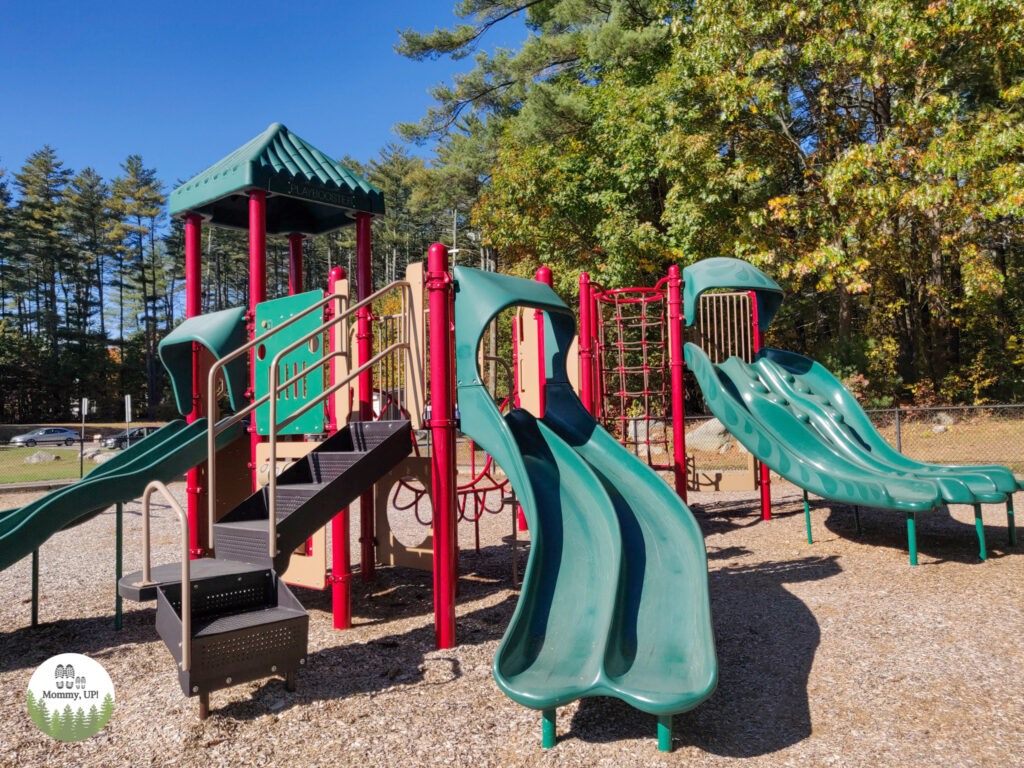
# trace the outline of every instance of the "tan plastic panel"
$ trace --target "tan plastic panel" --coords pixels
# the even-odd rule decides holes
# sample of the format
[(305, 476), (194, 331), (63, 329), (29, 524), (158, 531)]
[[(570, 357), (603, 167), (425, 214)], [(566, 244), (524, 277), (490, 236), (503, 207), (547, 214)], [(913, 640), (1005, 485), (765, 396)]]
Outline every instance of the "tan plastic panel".
[(747, 468), (743, 470), (700, 470), (689, 464), (687, 475), (687, 484), (688, 490), (702, 492), (737, 491), (751, 491), (760, 488), (755, 458), (748, 452), (747, 457)]
[(425, 374), (427, 347), (425, 312), (425, 262), (416, 262), (408, 265), (406, 272), (406, 280), (409, 284), (409, 300), (406, 305), (408, 316), (405, 321), (406, 332), (409, 336), (410, 351), (405, 368), (405, 388), (406, 404), (413, 430), (423, 429), (422, 418), (425, 408), (426, 378)]
[[(349, 423), (352, 399), (350, 386), (346, 385), (333, 395), (333, 402), (336, 421), (335, 429), (339, 430)], [(352, 368), (351, 358), (354, 347), (354, 336), (348, 340), (346, 348), (347, 354), (334, 358), (330, 365), (333, 373), (333, 381), (340, 381), (348, 375)], [(344, 338), (345, 330), (351, 324), (347, 320), (331, 328), (332, 346), (334, 350), (341, 348), (341, 343)], [(349, 286), (348, 278), (336, 281), (334, 293), (345, 297), (344, 308), (348, 308)]]
[(521, 307), (516, 314), (518, 319), (516, 324), (519, 333), (518, 344), (518, 379), (520, 407), (526, 410), (535, 416), (539, 416), (539, 380), (540, 372), (538, 360), (538, 337), (535, 310)]
[[(375, 485), (375, 522), (377, 534), (377, 558), (383, 565), (407, 567), (431, 572), (433, 565), (433, 543), (432, 534), (428, 532), (423, 540), (415, 547), (406, 547), (393, 535), (388, 518), (388, 507), (392, 489), (398, 481), (404, 478), (416, 478), (427, 490), (427, 496), (429, 500), (431, 489), (431, 463), (429, 458), (419, 457), (409, 457), (381, 478)], [(407, 514), (413, 514), (411, 510)]]

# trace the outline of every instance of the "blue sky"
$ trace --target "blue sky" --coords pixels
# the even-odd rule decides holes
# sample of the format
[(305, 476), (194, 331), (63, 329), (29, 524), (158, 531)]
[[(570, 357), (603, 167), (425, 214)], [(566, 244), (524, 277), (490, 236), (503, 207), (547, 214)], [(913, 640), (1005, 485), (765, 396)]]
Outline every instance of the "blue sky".
[[(78, 170), (90, 164), (107, 178), (120, 173), (119, 163), (130, 153), (139, 153), (170, 187), (221, 158), (277, 120), (328, 154), (369, 159), (390, 138), (395, 122), (417, 120), (431, 103), (427, 88), (472, 65), (470, 60), (413, 62), (394, 53), (400, 27), (427, 30), (454, 23), (453, 0), (393, 0), (387, 3), (303, 0), (231, 2), (160, 2), (10, 1), (4, 6), (0, 37), (0, 165), (14, 172), (31, 152), (49, 142), (69, 167)], [(484, 47), (515, 46), (527, 36), (520, 19), (511, 19), (484, 37)]]

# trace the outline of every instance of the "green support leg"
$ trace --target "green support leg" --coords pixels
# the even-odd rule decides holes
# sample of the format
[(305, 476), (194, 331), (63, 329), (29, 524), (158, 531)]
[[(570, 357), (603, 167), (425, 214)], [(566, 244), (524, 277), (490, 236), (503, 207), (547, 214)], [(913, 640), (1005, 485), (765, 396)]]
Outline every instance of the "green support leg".
[(981, 506), (980, 504), (974, 504), (975, 526), (979, 542), (979, 555), (981, 560), (985, 561), (987, 556)]
[(119, 592), (118, 587), (122, 574), (123, 567), (122, 554), (123, 532), (123, 505), (119, 502), (116, 506), (115, 518), (116, 522), (115, 569), (115, 615), (114, 626), (115, 630), (121, 630), (122, 626), (122, 598)]
[(911, 566), (918, 566), (918, 561), (916, 535), (915, 513), (911, 512), (907, 512), (907, 522), (908, 544)]
[(808, 544), (813, 544), (811, 522), (809, 503), (808, 496), (806, 489), (803, 493), (803, 500), (805, 516), (807, 537)]
[(862, 536), (862, 528), (860, 514), (859, 505), (854, 505), (854, 511), (856, 528), (856, 532), (858, 536)]
[(31, 567), (32, 594), (31, 603), (31, 626), (34, 627), (38, 626), (39, 581), (39, 552), (37, 548), (32, 554)]
[(659, 751), (666, 752), (672, 751), (672, 715), (665, 715), (657, 717), (658, 747)]
[(554, 746), (556, 739), (556, 708), (552, 708), (542, 710), (542, 747), (546, 749)]
[(1012, 495), (1008, 496), (1006, 505), (1007, 511), (1008, 539), (1008, 543), (1011, 547), (1016, 546), (1017, 542)]

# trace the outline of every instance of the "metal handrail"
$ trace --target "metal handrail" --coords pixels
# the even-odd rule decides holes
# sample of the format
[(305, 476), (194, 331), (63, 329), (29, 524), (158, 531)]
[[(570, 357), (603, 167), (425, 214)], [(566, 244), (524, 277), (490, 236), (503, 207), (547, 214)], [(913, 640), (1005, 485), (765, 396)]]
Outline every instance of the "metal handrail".
[(156, 583), (152, 580), (151, 565), (150, 514), (150, 500), (153, 493), (159, 491), (177, 516), (181, 525), (182, 538), (181, 555), (181, 601), (180, 605), (182, 629), (182, 654), (181, 669), (186, 672), (190, 669), (191, 649), (191, 605), (189, 528), (187, 515), (162, 482), (155, 480), (146, 485), (142, 498), (143, 556), (142, 580), (134, 586), (150, 586)]
[[(226, 364), (264, 342), (274, 334), (291, 325), (299, 319), (337, 299), (346, 308), (275, 356), (273, 363), (279, 363), (281, 357), (312, 338), (341, 323), (386, 293), (398, 287), (410, 288), (410, 284), (405, 281), (395, 281), (353, 305), (347, 307), (347, 298), (339, 294), (332, 294), (303, 310), (264, 334), (256, 337), (214, 363), (208, 374), (208, 391), (213, 392), (217, 372)], [(210, 416), (207, 435), (208, 542), (211, 549), (215, 549), (214, 536), (215, 513), (216, 463), (215, 439), (217, 435), (269, 401), (271, 405), (271, 433), (276, 439), (276, 401), (279, 390), (276, 386), (276, 371), (272, 366), (269, 392), (220, 423), (216, 423), (217, 409), (216, 398), (210, 397)], [(293, 416), (300, 415), (335, 392), (365, 370), (369, 362), (341, 382), (311, 401)], [(347, 338), (342, 341), (345, 348), (326, 355), (316, 364), (289, 379), (282, 387), (293, 383), (332, 359), (348, 352)], [(273, 532), (270, 545), (271, 557), (276, 555), (276, 518), (269, 524)], [(273, 454), (270, 475), (276, 490), (276, 458)], [(378, 362), (377, 357), (370, 362)], [(284, 426), (294, 420), (289, 419)]]
[(343, 352), (335, 352), (325, 355), (315, 364), (297, 373), (283, 382), (277, 382), (280, 363), (285, 356), (333, 326), (345, 320), (355, 312), (395, 289), (411, 289), (410, 283), (404, 280), (393, 282), (353, 305), (338, 316), (324, 323), (317, 329), (296, 340), (277, 353), (270, 364), (269, 376), (270, 413), (268, 513), (268, 552), (271, 559), (277, 555), (276, 535), (277, 445), (278, 432), (314, 406), (339, 390), (393, 352), (404, 348), (409, 355), (410, 347), (408, 341), (394, 343), (351, 372), (341, 380), (299, 408), (281, 422), (277, 421), (278, 394)]
[[(277, 480), (276, 463), (277, 429), (286, 427), (319, 402), (335, 393), (360, 375), (397, 350), (403, 349), (409, 354), (410, 346), (408, 342), (396, 342), (388, 347), (354, 370), (341, 380), (291, 414), (271, 431), (270, 452), (269, 488), (268, 493), (269, 502), (268, 551), (271, 558), (276, 557), (276, 500)], [(276, 397), (270, 401), (273, 407)]]
[[(241, 421), (244, 417), (269, 400), (270, 394), (256, 400), (221, 423), (216, 423), (219, 413), (215, 388), (216, 374), (226, 365), (312, 312), (334, 301), (338, 301), (343, 308), (347, 303), (347, 297), (340, 294), (330, 294), (322, 299), (289, 318), (263, 335), (256, 336), (235, 350), (214, 362), (209, 371), (207, 384), (208, 402), (207, 464), (208, 508), (208, 543), (210, 550), (214, 548), (215, 497), (216, 479), (216, 454), (215, 441), (217, 436), (227, 428)], [(251, 311), (255, 313), (255, 307)]]

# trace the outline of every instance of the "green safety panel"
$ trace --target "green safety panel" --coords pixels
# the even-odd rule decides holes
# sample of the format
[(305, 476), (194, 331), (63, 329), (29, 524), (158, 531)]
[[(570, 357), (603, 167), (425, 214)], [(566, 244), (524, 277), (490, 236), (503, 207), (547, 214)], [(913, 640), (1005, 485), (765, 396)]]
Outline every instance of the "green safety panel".
[[(711, 623), (706, 554), (701, 530), (686, 505), (658, 475), (597, 424), (580, 403), (566, 377), (565, 356), (575, 334), (574, 315), (548, 286), (538, 282), (455, 266), (456, 373), (461, 430), (492, 456), (509, 478), (529, 524), (532, 545), (517, 606), (494, 659), (493, 673), (498, 686), (514, 701), (537, 710), (556, 707), (585, 696), (614, 696), (641, 710), (662, 716), (691, 709), (712, 694), (717, 681), (717, 662)], [(479, 376), (477, 349), (489, 321), (504, 309), (516, 305), (544, 310), (547, 407), (542, 420), (519, 408), (503, 418)]]
[(761, 331), (766, 331), (782, 303), (783, 291), (779, 285), (755, 266), (738, 259), (727, 257), (716, 257), (699, 261), (683, 269), (682, 276), (684, 283), (683, 292), (684, 314), (687, 326), (694, 325), (699, 297), (708, 290), (723, 289), (754, 292), (757, 304), (758, 324)]
[[(192, 343), (197, 342), (208, 349), (218, 360), (243, 345), (246, 339), (244, 320), (245, 308), (239, 307), (205, 314), (186, 319), (167, 335), (159, 344), (158, 351), (161, 360), (170, 377), (177, 408), (181, 414), (189, 414), (192, 410)], [(245, 356), (240, 357), (224, 366), (224, 372), (228, 396), (233, 409), (239, 410), (244, 402), (244, 393), (247, 387), (247, 372)]]
[[(255, 398), (260, 399), (268, 393), (270, 366), (275, 356), (298, 339), (315, 330), (323, 324), (323, 311), (318, 309), (303, 317), (285, 330), (268, 338), (266, 343), (256, 346)], [(285, 321), (322, 300), (324, 296), (322, 289), (263, 302), (257, 305), (255, 321), (257, 337), (264, 335)], [(324, 365), (317, 370), (290, 386), (279, 395), (276, 415), (278, 424), (324, 392)], [(283, 357), (278, 372), (278, 382), (282, 383), (321, 360), (324, 353), (322, 346), (323, 334), (318, 334), (311, 343), (305, 343)], [(324, 432), (324, 403), (320, 402), (278, 432), (285, 435), (318, 434)], [(270, 407), (268, 402), (256, 409), (257, 434), (269, 436)]]

